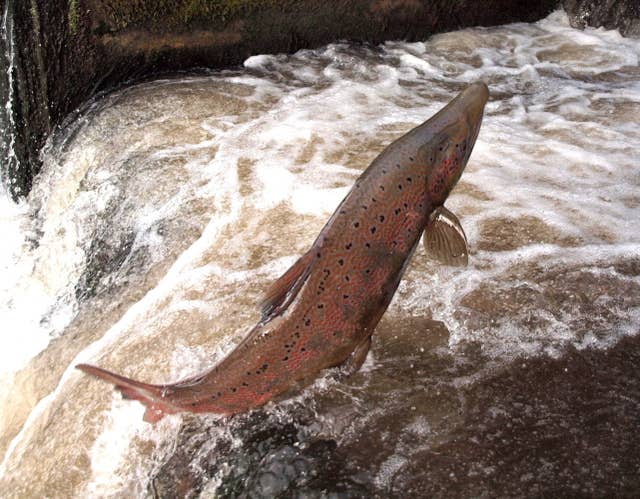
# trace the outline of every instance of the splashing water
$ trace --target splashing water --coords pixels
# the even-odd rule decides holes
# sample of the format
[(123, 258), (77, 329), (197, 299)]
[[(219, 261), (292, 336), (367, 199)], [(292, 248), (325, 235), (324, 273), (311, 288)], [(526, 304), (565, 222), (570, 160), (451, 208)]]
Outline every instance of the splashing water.
[[(4, 496), (100, 496), (276, 494), (296, 490), (313, 497), (324, 491), (356, 495), (513, 494), (603, 491), (598, 474), (624, 473), (618, 482), (632, 489), (636, 454), (617, 451), (615, 434), (606, 447), (578, 428), (591, 428), (583, 415), (606, 406), (620, 410), (603, 415), (627, 442), (640, 428), (624, 415), (638, 408), (640, 389), (630, 376), (639, 365), (632, 351), (640, 325), (640, 123), (640, 42), (603, 30), (574, 31), (560, 12), (538, 23), (458, 31), (417, 43), (390, 42), (376, 48), (341, 44), (285, 55), (251, 56), (242, 69), (137, 85), (95, 101), (77, 121), (51, 138), (44, 155), (45, 165), (27, 202), (15, 208), (2, 194), (3, 284), (0, 294), (1, 347), (0, 488)], [(141, 422), (142, 406), (113, 397), (109, 388), (74, 371), (76, 362), (90, 362), (150, 382), (172, 381), (201, 370), (222, 358), (258, 319), (259, 294), (307, 248), (358, 175), (387, 144), (431, 115), (468, 83), (480, 79), (488, 82), (492, 95), (471, 161), (447, 205), (464, 224), (471, 248), (469, 268), (451, 270), (428, 262), (421, 247), (374, 337), (374, 348), (362, 372), (345, 381), (325, 377), (294, 400), (228, 422), (214, 417), (170, 416), (154, 427)], [(580, 462), (551, 452), (537, 442), (570, 434)], [(594, 364), (598, 375), (587, 383)]]

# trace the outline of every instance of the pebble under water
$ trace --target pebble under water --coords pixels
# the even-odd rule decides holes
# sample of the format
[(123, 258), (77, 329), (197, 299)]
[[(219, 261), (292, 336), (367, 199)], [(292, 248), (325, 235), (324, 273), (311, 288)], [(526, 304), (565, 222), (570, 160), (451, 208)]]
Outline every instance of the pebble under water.
[[(375, 47), (340, 43), (292, 54), (251, 56), (240, 69), (142, 83), (99, 98), (51, 138), (44, 153), (45, 165), (28, 200), (16, 208), (0, 195), (4, 235), (0, 321), (7, 326), (0, 337), (0, 492), (3, 497), (362, 497), (633, 496), (640, 490), (640, 170), (637, 160), (640, 143), (640, 40), (624, 39), (616, 31), (571, 29), (563, 12), (536, 23), (471, 29), (439, 35), (418, 43), (391, 42)], [(441, 268), (418, 249), (391, 305), (374, 334), (372, 350), (361, 371), (350, 377), (335, 369), (292, 399), (232, 419), (184, 414), (167, 417), (154, 426), (142, 421), (142, 405), (122, 399), (104, 384), (72, 368), (85, 361), (149, 382), (170, 382), (210, 367), (234, 347), (258, 319), (261, 293), (306, 250), (358, 175), (387, 144), (430, 116), (470, 82), (480, 79), (489, 85), (491, 96), (474, 153), (446, 206), (459, 217), (470, 241), (469, 267)]]

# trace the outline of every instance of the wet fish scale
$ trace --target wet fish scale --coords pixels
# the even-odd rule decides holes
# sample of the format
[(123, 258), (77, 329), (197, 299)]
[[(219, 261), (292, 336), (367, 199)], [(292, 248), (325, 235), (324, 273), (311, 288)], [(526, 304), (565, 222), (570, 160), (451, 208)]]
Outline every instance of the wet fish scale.
[(356, 369), (365, 358), (372, 332), (389, 304), (413, 252), (432, 215), (444, 202), (463, 170), (477, 136), (489, 91), (483, 83), (474, 83), (429, 120), (389, 145), (363, 173), (323, 229), (309, 251), (267, 291), (263, 319), (231, 353), (210, 371), (174, 384), (154, 385), (137, 382), (93, 366), (79, 365), (80, 369), (113, 383), (129, 398), (137, 399), (147, 405), (146, 421), (158, 421), (164, 414), (183, 411), (233, 414), (257, 407), (276, 397), (282, 397), (312, 381), (324, 369), (342, 364), (352, 356)]

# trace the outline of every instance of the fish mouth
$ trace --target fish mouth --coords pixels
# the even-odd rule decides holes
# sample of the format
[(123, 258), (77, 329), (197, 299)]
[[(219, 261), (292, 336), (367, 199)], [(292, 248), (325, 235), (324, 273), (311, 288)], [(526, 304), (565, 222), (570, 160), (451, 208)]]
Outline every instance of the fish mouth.
[(456, 128), (458, 134), (465, 135), (471, 140), (472, 145), (478, 133), (482, 119), (485, 106), (489, 98), (489, 90), (486, 84), (480, 80), (469, 85), (462, 91), (448, 104), (433, 116), (432, 120), (440, 124), (441, 127), (451, 127)]
[(470, 155), (478, 135), (482, 121), (485, 106), (489, 98), (489, 90), (486, 84), (482, 80), (471, 84), (457, 96), (452, 103), (459, 117), (458, 122), (461, 126), (462, 135), (466, 135), (468, 146), (463, 163), (463, 168)]
[(489, 98), (489, 90), (486, 84), (482, 80), (471, 84), (463, 91), (459, 94), (456, 100), (456, 105), (463, 113), (467, 117), (467, 121), (471, 126), (475, 128), (481, 120), (485, 106)]
[(433, 144), (434, 152), (431, 157), (431, 166), (428, 176), (428, 187), (433, 205), (442, 205), (456, 184), (465, 168), (477, 139), (482, 121), (484, 109), (489, 97), (489, 91), (487, 86), (484, 82), (478, 81), (469, 85), (428, 122), (431, 128), (430, 132), (436, 140)]

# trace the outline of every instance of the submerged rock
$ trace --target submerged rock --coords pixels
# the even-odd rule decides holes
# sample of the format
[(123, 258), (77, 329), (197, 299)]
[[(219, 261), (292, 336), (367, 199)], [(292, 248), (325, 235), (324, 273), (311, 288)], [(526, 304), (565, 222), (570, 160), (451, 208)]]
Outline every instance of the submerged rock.
[[(33, 177), (40, 170), (39, 152), (53, 127), (97, 92), (158, 73), (236, 65), (255, 54), (286, 52), (323, 45), (341, 39), (377, 43), (390, 39), (418, 40), (435, 33), (478, 25), (488, 26), (518, 21), (532, 22), (548, 14), (557, 4), (554, 0), (527, 2), (520, 0), (463, 1), (387, 0), (347, 0), (261, 1), (250, 0), (209, 2), (188, 0), (139, 1), (103, 0), (5, 0), (6, 14), (15, 29), (5, 31), (1, 93), (11, 101), (9, 121), (16, 122), (9, 137), (4, 139), (5, 159), (9, 148), (16, 158), (2, 173), (14, 197), (25, 195), (30, 190)], [(8, 44), (15, 48), (14, 65), (6, 56)], [(7, 70), (12, 65), (12, 91), (8, 91), (9, 80)]]
[[(230, 422), (199, 417), (184, 423), (172, 454), (164, 459), (151, 482), (149, 493), (155, 497), (370, 497), (603, 496), (630, 496), (640, 487), (638, 446), (640, 442), (640, 380), (635, 374), (640, 366), (640, 336), (626, 337), (609, 350), (568, 348), (561, 357), (515, 358), (510, 364), (479, 372), (486, 360), (472, 344), (465, 348), (464, 361), (446, 352), (447, 331), (435, 323), (408, 322), (401, 325), (399, 335), (386, 324), (374, 349), (376, 360), (365, 375), (359, 374), (322, 393), (311, 394), (304, 403), (293, 403), (273, 411), (261, 411), (235, 418)], [(420, 349), (419, 337), (425, 338)]]
[(569, 17), (571, 25), (578, 28), (583, 29), (587, 26), (598, 27), (604, 27), (608, 29), (619, 29), (622, 35), (630, 37), (640, 37), (640, 3), (636, 0), (607, 0), (603, 1), (585, 0), (563, 0), (563, 6)]

